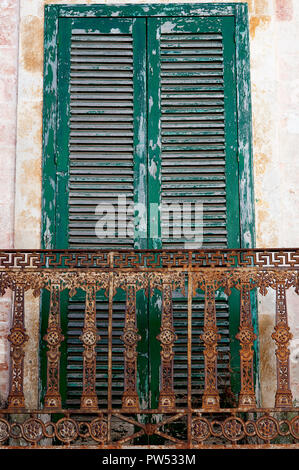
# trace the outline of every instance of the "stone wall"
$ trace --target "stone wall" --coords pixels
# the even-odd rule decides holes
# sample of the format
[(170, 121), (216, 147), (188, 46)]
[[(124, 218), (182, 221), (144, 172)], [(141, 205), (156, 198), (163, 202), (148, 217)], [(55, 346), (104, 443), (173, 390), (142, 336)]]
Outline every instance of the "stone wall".
[[(299, 147), (299, 0), (248, 0), (250, 19), (251, 75), (253, 119), (254, 177), (257, 247), (298, 247), (299, 195), (298, 191), (299, 159), (297, 155)], [(0, 97), (9, 117), (0, 127), (1, 151), (0, 219), (0, 241), (3, 248), (14, 246), (18, 248), (40, 248), (41, 195), (43, 48), (43, 14), (44, 4), (52, 3), (77, 4), (110, 3), (129, 3), (120, 0), (109, 2), (70, 0), (57, 1), (49, 0), (2, 0), (0, 42), (1, 82)], [(274, 323), (274, 306), (273, 299), (266, 298), (259, 301), (259, 316), (261, 363), (261, 393), (263, 406), (272, 406), (275, 387), (275, 360), (273, 343), (270, 338)], [(37, 366), (38, 304), (28, 294), (26, 328), (35, 334), (28, 346), (26, 383), (30, 385), (37, 376)], [(299, 347), (299, 326), (294, 317), (299, 305), (297, 297), (290, 293), (289, 312), (291, 324), (296, 335), (292, 342), (291, 379), (295, 397), (299, 400), (299, 359), (295, 355)], [(8, 299), (4, 299), (0, 305), (0, 370), (7, 368), (7, 343), (3, 338), (7, 327), (10, 309)], [(37, 380), (36, 387), (28, 396), (31, 404), (37, 401)], [(16, 79), (18, 73), (18, 103), (16, 115)], [(19, 53), (17, 70), (17, 30), (19, 29)], [(0, 394), (6, 394), (5, 384), (0, 384)], [(15, 122), (17, 118), (17, 140), (15, 136)], [(209, 3), (198, 0), (190, 3)], [(20, 1), (20, 15), (18, 18), (18, 5)], [(220, 1), (216, 2), (211, 0), (210, 3), (227, 3)], [(14, 170), (16, 166), (16, 172), (14, 185)], [(156, 3), (143, 1), (139, 3)], [(167, 0), (160, 3), (171, 3)]]

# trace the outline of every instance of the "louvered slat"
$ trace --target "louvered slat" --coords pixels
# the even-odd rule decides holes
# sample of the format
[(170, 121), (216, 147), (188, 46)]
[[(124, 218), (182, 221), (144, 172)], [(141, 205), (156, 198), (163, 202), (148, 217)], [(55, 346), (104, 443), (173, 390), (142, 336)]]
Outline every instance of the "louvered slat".
[[(201, 33), (163, 34), (163, 24), (160, 45), (161, 69), (161, 115), (162, 127), (161, 131), (162, 179), (162, 204), (179, 204), (199, 202), (203, 204), (203, 247), (227, 247), (226, 210), (225, 157), (223, 65), (223, 52), (222, 35), (215, 33), (205, 34)], [(196, 230), (193, 211), (190, 224), (178, 221), (179, 210), (169, 216), (169, 238), (167, 238), (167, 213), (162, 214), (162, 232), (163, 248), (173, 248), (184, 245), (188, 240), (183, 231), (189, 228)], [(180, 228), (182, 233), (181, 237), (171, 236), (174, 230)]]
[[(127, 236), (119, 233), (127, 228), (126, 223), (119, 218), (118, 209), (119, 197), (126, 197), (127, 222), (132, 222), (134, 214), (131, 206), (136, 200), (134, 193), (134, 181), (136, 177), (136, 154), (134, 159), (134, 141), (136, 130), (134, 123), (134, 95), (136, 91), (134, 81), (134, 47), (132, 27), (133, 20), (119, 22), (119, 28), (111, 27), (109, 34), (105, 33), (109, 27), (109, 19), (105, 26), (102, 20), (90, 27), (88, 20), (84, 29), (73, 27), (71, 36), (70, 69), (70, 123), (69, 146), (69, 247), (85, 249), (117, 248), (134, 248), (134, 230), (127, 230)], [(83, 346), (80, 338), (84, 323), (85, 295), (79, 292), (68, 304), (67, 359), (67, 406), (79, 407), (82, 390), (83, 371)], [(113, 302), (112, 336), (112, 405), (120, 408), (124, 384), (124, 375), (123, 342), (121, 338), (123, 330), (125, 310), (125, 294), (118, 293)], [(96, 388), (100, 408), (108, 406), (108, 301), (100, 291), (97, 295), (97, 326), (100, 339), (97, 345)], [(115, 219), (115, 234), (100, 238), (95, 231), (96, 224), (105, 213), (96, 213), (97, 204), (105, 204), (114, 208), (110, 217)]]
[[(160, 105), (161, 127), (161, 231), (163, 248), (185, 248), (189, 246), (212, 248), (223, 248), (228, 246), (227, 209), (226, 143), (225, 106), (224, 45), (222, 32), (204, 31), (194, 21), (190, 29), (180, 19), (174, 27), (175, 20), (171, 19), (173, 31), (168, 32), (169, 22), (161, 20), (160, 51)], [(188, 365), (187, 360), (188, 316), (186, 299), (176, 291), (173, 302), (174, 325), (177, 337), (174, 347), (174, 384), (178, 405), (186, 406)], [(204, 295), (199, 293), (193, 298), (192, 311), (192, 403), (194, 407), (201, 406), (204, 386), (204, 363), (202, 335), (204, 322)], [(229, 305), (224, 294), (219, 292), (216, 299), (216, 321), (221, 338), (218, 344), (218, 362), (217, 367), (219, 393), (222, 398), (230, 384), (230, 367)], [(184, 232), (190, 227), (193, 231), (198, 227), (194, 212), (195, 203), (201, 203), (203, 211), (201, 222), (202, 226), (202, 240), (193, 242)], [(191, 216), (189, 220), (183, 220), (182, 203), (191, 203)], [(164, 209), (169, 203), (173, 206), (169, 212)]]
[[(69, 203), (69, 243), (71, 248), (103, 248), (110, 246), (124, 248), (132, 248), (134, 243), (133, 232), (130, 238), (119, 238), (117, 232), (114, 237), (98, 238), (95, 232), (95, 222), (100, 218), (95, 212), (97, 204), (113, 205), (117, 209), (118, 196), (126, 196), (127, 207), (134, 201), (133, 112), (133, 43), (131, 34), (112, 33), (108, 35), (102, 34), (83, 33), (73, 28), (71, 42), (71, 77), (70, 86), (71, 104), (70, 135), (69, 148), (70, 152)], [(101, 80), (103, 71), (105, 71), (105, 81)], [(86, 79), (86, 74), (92, 73), (92, 77)], [(126, 81), (122, 79), (125, 72)], [(115, 213), (116, 221), (119, 214)]]

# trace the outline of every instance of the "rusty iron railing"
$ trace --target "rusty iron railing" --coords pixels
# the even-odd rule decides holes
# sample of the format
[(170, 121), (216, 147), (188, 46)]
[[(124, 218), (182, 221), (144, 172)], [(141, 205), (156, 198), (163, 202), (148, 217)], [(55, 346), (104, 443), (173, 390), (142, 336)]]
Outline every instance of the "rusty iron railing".
[[(294, 406), (290, 384), (289, 343), (292, 337), (288, 323), (286, 295), (287, 289), (293, 288), (299, 293), (299, 249), (247, 250), (152, 250), (120, 251), (42, 250), (0, 251), (0, 292), (13, 291), (13, 311), (12, 326), (7, 339), (11, 345), (11, 377), (7, 407), (0, 410), (0, 444), (3, 448), (20, 446), (39, 447), (79, 447), (116, 448), (133, 445), (138, 447), (141, 437), (148, 439), (145, 448), (150, 446), (171, 448), (299, 446), (299, 409)], [(140, 337), (136, 320), (136, 295), (141, 288), (152, 296), (155, 288), (162, 293), (161, 321), (159, 339), (161, 347), (161, 371), (159, 404), (157, 409), (142, 409), (137, 388), (137, 347)], [(60, 348), (65, 339), (62, 334), (60, 312), (60, 293), (67, 289), (72, 297), (79, 288), (86, 292), (84, 324), (80, 339), (83, 346), (83, 379), (80, 409), (62, 409), (60, 387)], [(50, 293), (50, 300), (47, 333), (43, 338), (47, 346), (47, 388), (42, 408), (34, 410), (27, 409), (24, 394), (24, 356), (30, 332), (26, 330), (24, 310), (24, 293), (31, 290), (38, 297), (44, 288)], [(215, 295), (220, 288), (229, 296), (233, 288), (238, 290), (240, 295), (240, 323), (237, 337), (240, 347), (240, 391), (236, 408), (221, 408), (217, 380), (217, 361), (220, 336), (217, 326)], [(253, 326), (251, 310), (251, 291), (266, 295), (269, 290), (275, 291), (276, 301), (275, 328), (271, 337), (276, 346), (277, 386), (274, 409), (258, 407), (254, 381), (253, 347), (256, 337)], [(187, 290), (187, 373), (188, 377), (185, 406), (177, 407), (173, 372), (175, 343), (177, 338), (173, 320), (172, 297), (175, 289)], [(124, 385), (121, 408), (116, 409), (112, 403), (113, 296), (118, 288), (126, 292), (126, 308), (123, 318), (124, 372)], [(96, 321), (96, 292), (104, 288), (108, 301), (108, 369), (107, 408), (101, 408), (96, 390), (96, 345), (99, 340)], [(204, 326), (200, 340), (203, 346), (204, 368), (204, 388), (201, 407), (194, 407), (192, 400), (192, 300), (197, 288), (204, 292)], [(113, 435), (111, 422), (116, 419), (127, 426), (127, 433), (120, 438)]]

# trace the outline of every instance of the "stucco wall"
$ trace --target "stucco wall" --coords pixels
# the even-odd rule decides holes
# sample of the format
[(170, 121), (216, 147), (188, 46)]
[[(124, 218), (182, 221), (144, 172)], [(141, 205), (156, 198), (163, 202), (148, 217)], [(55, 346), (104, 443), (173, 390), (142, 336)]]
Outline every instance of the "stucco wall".
[[(18, 57), (18, 40), (19, 8), (18, 1), (14, 0), (2, 0), (0, 12), (0, 128), (0, 247), (12, 248), (14, 244), (14, 193), (16, 142), (17, 89)], [(8, 357), (9, 351), (6, 337), (10, 324), (11, 298), (10, 294), (0, 297), (0, 402), (2, 396), (5, 396), (7, 389), (8, 369)]]
[[(250, 20), (251, 76), (252, 90), (255, 199), (257, 247), (298, 247), (299, 194), (297, 188), (299, 177), (299, 160), (297, 156), (299, 145), (299, 0), (248, 0)], [(40, 0), (2, 0), (2, 22), (9, 32), (0, 36), (0, 60), (5, 82), (0, 91), (2, 100), (9, 109), (10, 122), (0, 126), (1, 152), (1, 167), (5, 171), (1, 174), (0, 199), (0, 245), (5, 248), (11, 247), (14, 233), (14, 246), (18, 248), (40, 248), (42, 124), (43, 13), (44, 4), (51, 3), (77, 4), (110, 3), (129, 3), (118, 0), (110, 2), (67, 0), (62, 1)], [(260, 300), (259, 312), (261, 364), (261, 386), (262, 402), (264, 406), (272, 406), (275, 387), (275, 365), (274, 346), (270, 337), (273, 330), (275, 309), (273, 299), (268, 297)], [(37, 355), (38, 309), (37, 302), (28, 295), (27, 301), (26, 328), (35, 333), (28, 346), (26, 369), (26, 383), (30, 384), (37, 375)], [(290, 293), (289, 312), (291, 325), (296, 336), (292, 342), (291, 378), (294, 395), (299, 400), (299, 356), (296, 360), (296, 347), (299, 348), (299, 321), (296, 327), (295, 314), (299, 305), (298, 298)], [(0, 349), (0, 368), (6, 366), (7, 345), (3, 339), (10, 311), (8, 302), (2, 300), (0, 318), (0, 332), (2, 331), (2, 345)], [(33, 406), (37, 399), (37, 382), (28, 395), (28, 399)], [(19, 48), (18, 71), (16, 67), (18, 25), (19, 29)], [(16, 78), (18, 72), (18, 104), (16, 116)], [(19, 24), (17, 14), (10, 14), (13, 9), (18, 10), (18, 2), (20, 6)], [(0, 383), (0, 393), (5, 394), (5, 383)], [(15, 118), (17, 118), (17, 137), (15, 149)], [(14, 167), (16, 161), (15, 194), (14, 189)], [(201, 0), (189, 3), (209, 3)], [(220, 1), (211, 3), (227, 3)]]

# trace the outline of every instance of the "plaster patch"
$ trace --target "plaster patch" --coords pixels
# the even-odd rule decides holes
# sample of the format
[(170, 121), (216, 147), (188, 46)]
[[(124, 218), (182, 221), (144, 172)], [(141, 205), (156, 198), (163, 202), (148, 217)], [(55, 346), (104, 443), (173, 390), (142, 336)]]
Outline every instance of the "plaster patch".
[(269, 5), (268, 0), (255, 0), (255, 13), (258, 15), (263, 15), (269, 13)]
[(35, 119), (35, 115), (42, 115), (42, 101), (36, 101), (34, 102), (23, 102), (23, 105), (22, 109), (19, 109), (18, 124), (18, 144), (19, 142), (24, 156), (27, 150), (30, 152), (30, 156), (31, 160), (34, 153), (32, 150), (35, 146), (40, 147), (42, 140), (42, 121)]
[[(256, 155), (255, 162), (256, 169), (259, 174), (260, 175), (264, 174), (267, 170), (267, 167), (270, 161), (269, 155), (272, 153), (270, 151), (268, 155), (265, 153), (258, 153), (260, 154)], [(261, 147), (261, 143), (258, 142), (258, 138), (256, 144), (256, 145), (260, 147)]]
[(293, 16), (293, 4), (292, 0), (276, 0), (276, 18), (280, 21), (291, 21)]
[(25, 70), (32, 72), (38, 72), (42, 69), (43, 63), (43, 23), (41, 18), (34, 16), (26, 16), (23, 21), (20, 28), (21, 42), (21, 60)]
[(299, 134), (299, 114), (297, 114), (293, 113), (295, 114), (290, 114), (287, 119), (287, 132), (291, 134)]
[(275, 348), (271, 337), (274, 327), (274, 315), (265, 315), (261, 314), (259, 318), (260, 353), (260, 367), (261, 389), (262, 407), (274, 406), (274, 400), (276, 385), (275, 381), (276, 375)]

